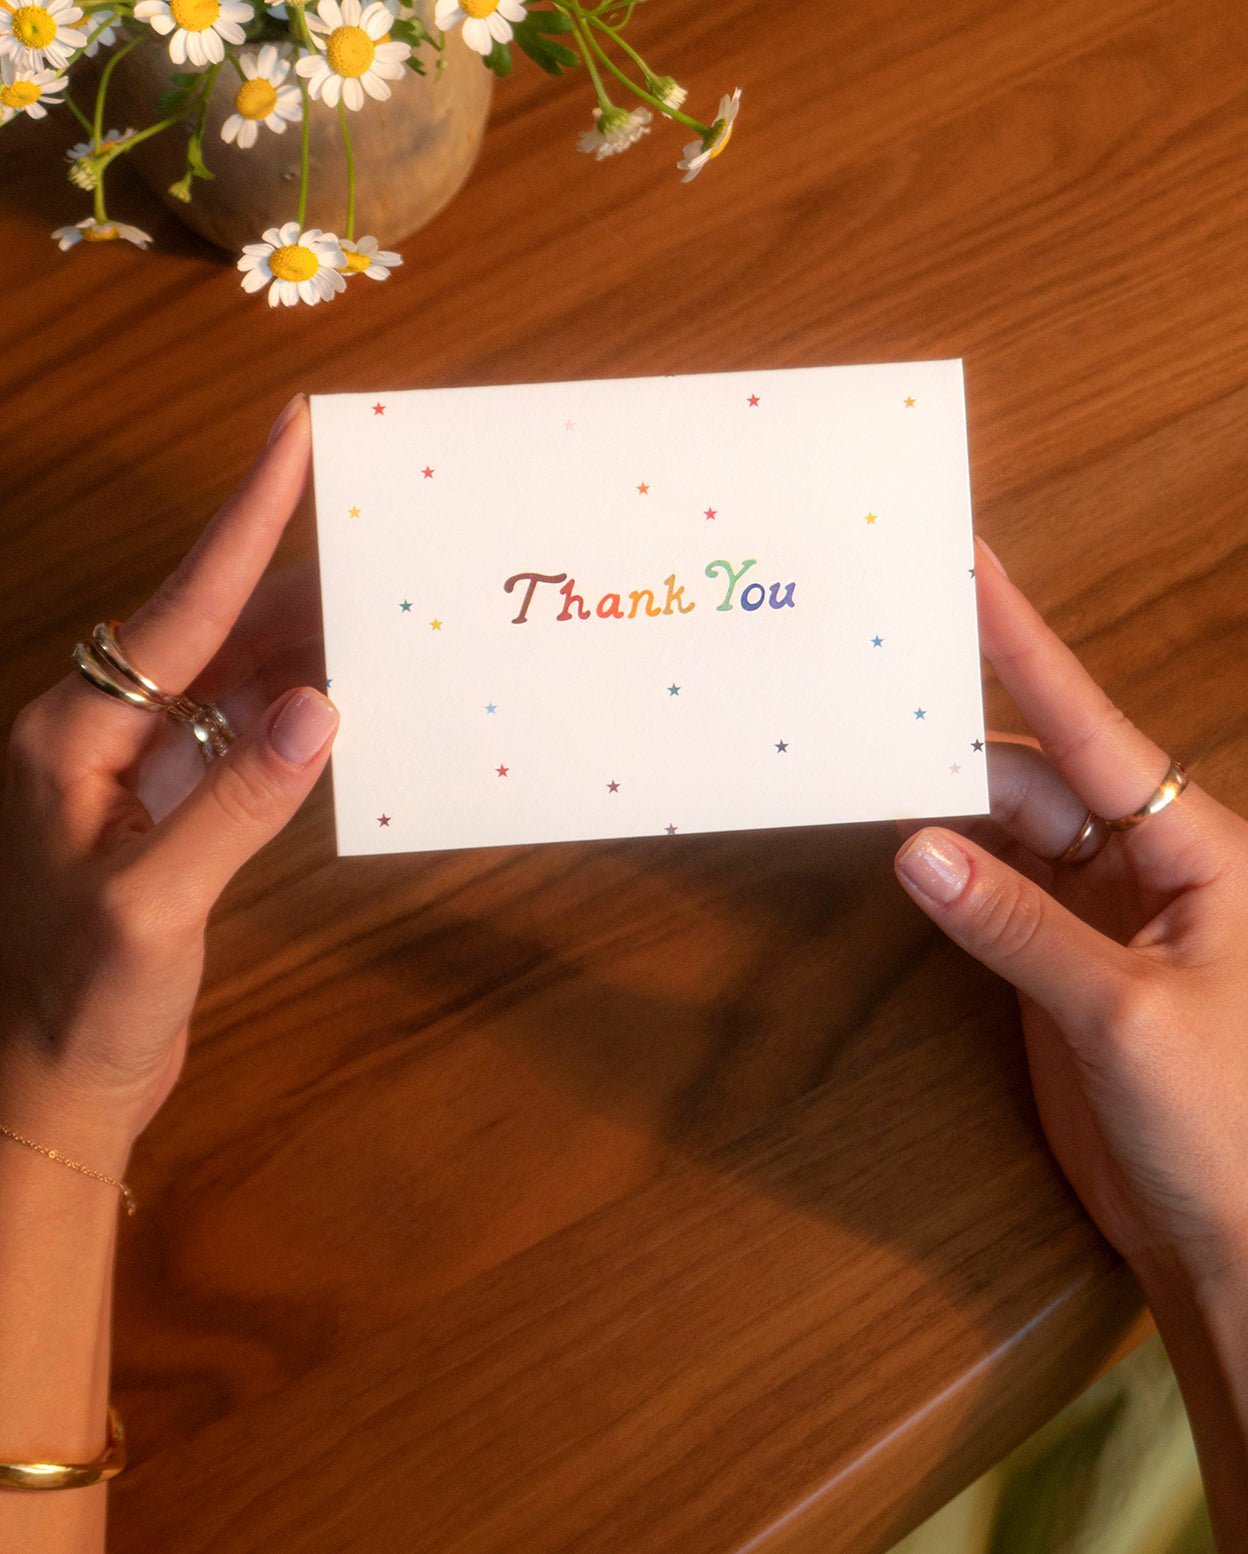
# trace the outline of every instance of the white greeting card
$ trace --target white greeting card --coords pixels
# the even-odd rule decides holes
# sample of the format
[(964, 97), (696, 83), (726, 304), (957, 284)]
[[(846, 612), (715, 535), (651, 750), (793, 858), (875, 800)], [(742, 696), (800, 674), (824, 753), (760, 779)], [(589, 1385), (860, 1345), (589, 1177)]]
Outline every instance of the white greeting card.
[(957, 360), (901, 364), (313, 397), (315, 487), (329, 693), (342, 712), (332, 765), (339, 854), (356, 854), (983, 813), (988, 810), (962, 368)]

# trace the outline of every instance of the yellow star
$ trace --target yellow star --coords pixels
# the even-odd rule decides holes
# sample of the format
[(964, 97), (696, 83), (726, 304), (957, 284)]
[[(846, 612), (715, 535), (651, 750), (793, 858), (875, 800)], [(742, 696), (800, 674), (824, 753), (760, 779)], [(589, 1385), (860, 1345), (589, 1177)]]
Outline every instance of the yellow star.
[(435, 631), (439, 631), (443, 624), (441, 620), (436, 618), (430, 622), (431, 629)]
[(349, 509), (349, 516), (354, 519), (360, 517), (361, 511), (358, 506), (354, 506)]
[(866, 515), (865, 520), (868, 525), (874, 525), (877, 521), (877, 516), (872, 512), (870, 512)]
[(916, 400), (912, 397), (906, 397), (904, 401), (905, 407), (910, 408), (916, 404)]

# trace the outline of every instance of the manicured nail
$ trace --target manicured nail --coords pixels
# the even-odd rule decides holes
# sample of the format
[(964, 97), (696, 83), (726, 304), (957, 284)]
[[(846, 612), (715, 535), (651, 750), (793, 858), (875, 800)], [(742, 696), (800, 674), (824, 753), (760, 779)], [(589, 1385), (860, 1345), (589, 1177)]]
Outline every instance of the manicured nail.
[(271, 726), (269, 737), (272, 747), (283, 760), (294, 765), (304, 765), (318, 754), (339, 722), (338, 711), (328, 699), (311, 690), (300, 692), (285, 704)]
[(966, 855), (943, 836), (921, 831), (899, 855), (896, 861), (897, 869), (914, 888), (940, 904), (950, 904), (961, 895), (970, 877), (970, 865)]
[(307, 396), (301, 392), (292, 397), (283, 409), (273, 424), (267, 439), (267, 445), (271, 446), (296, 415), (302, 406), (307, 403)]
[(975, 542), (977, 548), (982, 551), (999, 572), (1003, 576), (1008, 578), (1008, 574), (999, 559), (990, 547), (982, 538), (977, 536)]

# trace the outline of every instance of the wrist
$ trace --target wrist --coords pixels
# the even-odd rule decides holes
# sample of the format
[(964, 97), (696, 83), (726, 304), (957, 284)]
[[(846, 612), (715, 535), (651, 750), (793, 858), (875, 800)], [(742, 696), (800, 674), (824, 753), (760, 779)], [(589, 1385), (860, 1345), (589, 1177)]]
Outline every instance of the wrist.
[[(117, 1179), (124, 1174), (139, 1129), (123, 1108), (110, 1099), (73, 1082), (64, 1065), (42, 1057), (27, 1045), (15, 1039), (0, 1038), (0, 1126)], [(0, 1146), (14, 1150), (24, 1147), (0, 1136)]]

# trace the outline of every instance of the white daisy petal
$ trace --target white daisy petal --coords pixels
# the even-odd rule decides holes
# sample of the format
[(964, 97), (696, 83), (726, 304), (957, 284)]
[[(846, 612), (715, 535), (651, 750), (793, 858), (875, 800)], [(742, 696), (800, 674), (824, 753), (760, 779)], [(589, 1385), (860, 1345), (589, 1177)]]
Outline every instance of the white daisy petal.
[(270, 275), (266, 267), (265, 269), (253, 269), (245, 274), (241, 283), (243, 290), (248, 293), (253, 293), (263, 288), (270, 281)]
[(462, 35), (465, 43), (475, 51), (483, 55), (488, 55), (491, 51), (493, 43), (487, 21), (467, 16), (462, 25)]
[(357, 111), (363, 107), (365, 95), (359, 79), (353, 78), (348, 78), (342, 81), (342, 95), (344, 103), (349, 110)]

